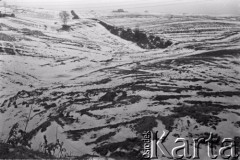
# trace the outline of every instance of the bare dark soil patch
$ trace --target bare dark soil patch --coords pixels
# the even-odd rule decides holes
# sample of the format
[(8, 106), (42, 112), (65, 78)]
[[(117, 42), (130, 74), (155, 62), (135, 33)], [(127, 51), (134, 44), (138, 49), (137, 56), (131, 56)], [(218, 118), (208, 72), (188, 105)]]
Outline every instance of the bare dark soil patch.
[(94, 148), (94, 151), (103, 156), (106, 156), (110, 151), (110, 157), (117, 159), (127, 159), (125, 160), (137, 159), (142, 160), (143, 158), (142, 153), (141, 155), (141, 150), (140, 148), (142, 147), (143, 143), (140, 139), (136, 138), (129, 138), (122, 142), (112, 143), (104, 145), (97, 147)]

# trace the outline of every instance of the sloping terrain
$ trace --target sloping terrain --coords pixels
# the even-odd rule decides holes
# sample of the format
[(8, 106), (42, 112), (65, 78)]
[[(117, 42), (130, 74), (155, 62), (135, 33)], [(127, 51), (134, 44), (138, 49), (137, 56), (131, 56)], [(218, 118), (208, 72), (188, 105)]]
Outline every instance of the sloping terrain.
[(12, 147), (11, 145), (3, 143), (0, 143), (0, 158), (3, 159), (48, 159), (55, 158), (56, 160), (56, 157), (50, 156), (41, 152), (35, 151), (25, 148), (21, 146), (17, 147)]
[(0, 122), (1, 140), (6, 141), (13, 125), (17, 124), (17, 128), (22, 130), (26, 128), (27, 140), (32, 143), (32, 148), (36, 150), (42, 150), (41, 145), (44, 141), (43, 137), (45, 134), (49, 141), (54, 143), (58, 139), (65, 144), (67, 154), (73, 156), (105, 156), (117, 159), (141, 159), (142, 147), (141, 134), (146, 130), (167, 130), (172, 131), (166, 143), (171, 147), (173, 137), (193, 137), (212, 132), (221, 137), (231, 137), (239, 140), (240, 65), (240, 25), (237, 18), (219, 18), (200, 16), (177, 16), (167, 17), (163, 16), (115, 15), (101, 18), (116, 25), (133, 28), (141, 23), (140, 29), (144, 29), (147, 32), (169, 39), (175, 43), (164, 49), (142, 49), (134, 43), (120, 38), (112, 34), (100, 24), (88, 18), (70, 21), (72, 30), (68, 32), (59, 30), (60, 24), (54, 15), (34, 17), (27, 13), (23, 13), (15, 18), (7, 18), (1, 19), (0, 30), (0, 84), (1, 89), (0, 96)]

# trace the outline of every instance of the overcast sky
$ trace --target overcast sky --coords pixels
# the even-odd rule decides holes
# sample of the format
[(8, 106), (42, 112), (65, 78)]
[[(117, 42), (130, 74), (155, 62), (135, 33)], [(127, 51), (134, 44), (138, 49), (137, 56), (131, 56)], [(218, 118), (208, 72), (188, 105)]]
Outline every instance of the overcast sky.
[(133, 12), (138, 11), (143, 11), (148, 10), (149, 12), (172, 13), (185, 13), (200, 14), (223, 15), (240, 15), (240, 0), (4, 0), (9, 3), (19, 4), (23, 6), (40, 7), (49, 9), (66, 10), (70, 9), (89, 10), (112, 10), (120, 8)]

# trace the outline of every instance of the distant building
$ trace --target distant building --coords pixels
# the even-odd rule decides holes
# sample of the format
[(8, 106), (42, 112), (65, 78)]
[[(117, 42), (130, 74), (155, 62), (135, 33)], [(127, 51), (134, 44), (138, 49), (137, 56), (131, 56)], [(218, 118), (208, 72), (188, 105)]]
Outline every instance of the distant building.
[(119, 12), (117, 13), (127, 12), (123, 10), (125, 9), (119, 9), (117, 10), (112, 11), (115, 12)]

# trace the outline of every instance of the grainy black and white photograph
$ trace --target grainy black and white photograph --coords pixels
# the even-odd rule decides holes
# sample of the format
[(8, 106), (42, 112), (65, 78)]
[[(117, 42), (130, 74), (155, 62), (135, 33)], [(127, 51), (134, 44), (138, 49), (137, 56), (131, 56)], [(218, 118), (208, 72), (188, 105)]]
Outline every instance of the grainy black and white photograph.
[(238, 160), (240, 153), (240, 0), (83, 0), (0, 0), (0, 159), (68, 159), (91, 160), (141, 160), (148, 159), (165, 160), (174, 159), (191, 160), (195, 159), (204, 160), (218, 159)]

